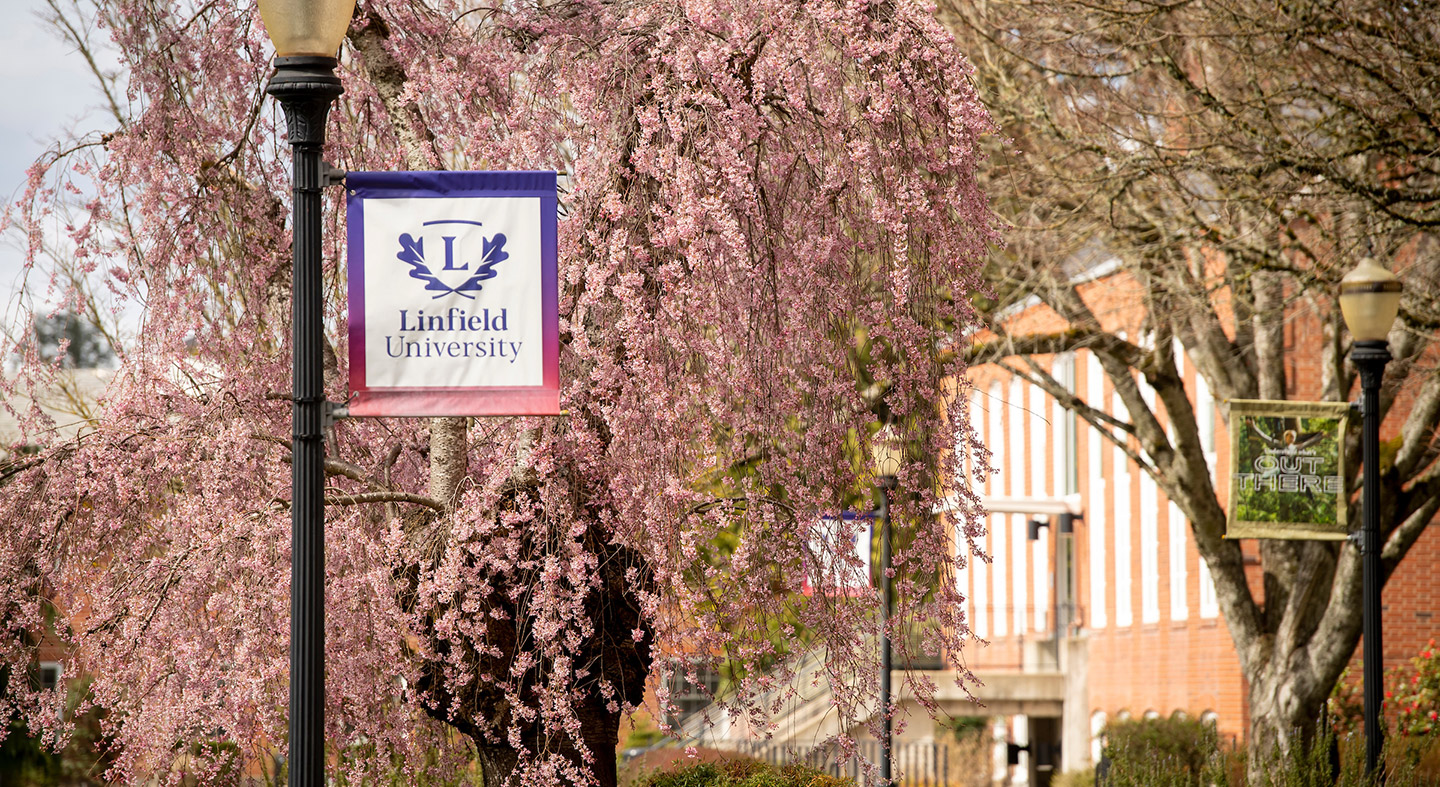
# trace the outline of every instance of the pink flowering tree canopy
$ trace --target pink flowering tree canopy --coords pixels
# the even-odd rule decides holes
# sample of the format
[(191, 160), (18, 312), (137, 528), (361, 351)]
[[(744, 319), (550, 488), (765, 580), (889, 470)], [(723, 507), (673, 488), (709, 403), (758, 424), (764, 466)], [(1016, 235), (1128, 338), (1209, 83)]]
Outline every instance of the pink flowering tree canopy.
[[(764, 727), (772, 699), (802, 658), (819, 658), (833, 686), (833, 712), (860, 725), (874, 717), (879, 596), (827, 581), (835, 566), (858, 563), (848, 546), (815, 537), (821, 516), (871, 506), (873, 435), (890, 422), (905, 447), (893, 503), (901, 544), (895, 559), (897, 664), (920, 648), (957, 657), (968, 633), (950, 572), (971, 554), (980, 519), (969, 478), (987, 465), (961, 408), (950, 408), (982, 258), (998, 233), (976, 178), (978, 140), (992, 129), (970, 86), (967, 63), (926, 6), (906, 0), (753, 0), (502, 3), (361, 1), (340, 54), (345, 92), (331, 114), (326, 158), (343, 169), (560, 169), (560, 326), (563, 418), (343, 420), (327, 436), (327, 737), (336, 767), (354, 780), (480, 763), (488, 784), (612, 784), (619, 720), (644, 701), (647, 678), (707, 662), (726, 668), (725, 704)], [(241, 769), (269, 769), (285, 754), (289, 594), (289, 158), (279, 109), (263, 94), (273, 55), (252, 3), (95, 0), (69, 16), (78, 46), (109, 36), (124, 72), (104, 85), (115, 125), (44, 158), (4, 221), (30, 240), (30, 277), (51, 276), (55, 297), (110, 336), (118, 367), (77, 433), (15, 394), (61, 386), (70, 372), (18, 337), (6, 401), (34, 452), (12, 454), (0, 491), (1, 721), (17, 716), (61, 742), (54, 696), (32, 692), (20, 677), (47, 636), (64, 645), (67, 673), (94, 676), (86, 702), (102, 707), (117, 751), (112, 778), (219, 781)], [(327, 196), (327, 396), (346, 400), (343, 215), (338, 189)]]

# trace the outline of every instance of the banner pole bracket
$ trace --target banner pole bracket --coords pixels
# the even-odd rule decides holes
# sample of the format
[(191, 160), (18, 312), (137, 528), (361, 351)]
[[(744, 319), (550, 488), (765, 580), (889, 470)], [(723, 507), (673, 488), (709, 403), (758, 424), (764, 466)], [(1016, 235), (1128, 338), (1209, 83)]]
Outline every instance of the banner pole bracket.
[(322, 180), (324, 186), (329, 186), (344, 185), (348, 172), (327, 162), (322, 162)]
[(322, 428), (326, 431), (331, 430), (337, 421), (349, 418), (350, 414), (347, 405), (327, 401), (323, 403), (322, 414)]

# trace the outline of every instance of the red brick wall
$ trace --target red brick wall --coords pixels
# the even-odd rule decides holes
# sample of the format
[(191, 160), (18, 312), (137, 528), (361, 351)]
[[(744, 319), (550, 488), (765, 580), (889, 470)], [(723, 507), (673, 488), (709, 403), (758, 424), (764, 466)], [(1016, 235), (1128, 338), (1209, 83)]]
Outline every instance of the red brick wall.
[[(1248, 725), (1246, 692), (1234, 646), (1223, 619), (1200, 616), (1200, 558), (1186, 524), (1186, 619), (1171, 620), (1168, 505), (1163, 492), (1158, 493), (1159, 511), (1141, 511), (1141, 472), (1130, 463), (1129, 508), (1132, 523), (1130, 557), (1133, 625), (1118, 627), (1115, 604), (1115, 453), (1107, 441), (1101, 453), (1101, 476), (1109, 481), (1104, 501), (1088, 499), (1089, 428), (1078, 428), (1076, 453), (1084, 511), (1102, 510), (1105, 532), (1105, 627), (1089, 626), (1093, 614), (1080, 613), (1090, 645), (1090, 711), (1104, 711), (1111, 720), (1124, 711), (1137, 719), (1149, 710), (1168, 715), (1179, 709), (1193, 717), (1215, 712), (1223, 736), (1243, 738)], [(1426, 530), (1384, 589), (1384, 648), (1387, 668), (1406, 664), (1433, 638), (1440, 637), (1440, 535)], [(1302, 349), (1323, 347), (1321, 324), (1299, 313), (1286, 327), (1288, 394), (1296, 399), (1319, 398), (1324, 354)], [(989, 395), (990, 382), (1000, 379), (1002, 396), (1009, 395), (1008, 373), (994, 366), (973, 369), (970, 378), (984, 408), (1001, 407), (1002, 434), (988, 435), (989, 419), (984, 411), (971, 414), (988, 444), (1010, 451), (1009, 430), (1032, 428), (1026, 413), (1036, 408), (1028, 393), (1021, 402), (995, 401)], [(1123, 274), (1090, 285), (1086, 297), (1109, 330), (1138, 330), (1124, 323), (1139, 318), (1134, 284)], [(1160, 622), (1142, 623), (1140, 516), (1156, 517)], [(973, 669), (1012, 668), (1020, 664), (1022, 646), (1014, 632), (968, 649), (965, 659)], [(1061, 488), (1052, 461), (1043, 479), (1032, 478), (1031, 462), (1021, 461), (1017, 478), (1006, 477), (1008, 459), (1003, 459), (1001, 475), (992, 481), (989, 493), (1014, 495)], [(1081, 521), (1076, 526), (1077, 601), (1083, 606), (1090, 602), (1089, 522)], [(1015, 331), (1061, 330), (1064, 326), (1055, 314), (1038, 305), (1015, 316)], [(1217, 416), (1215, 483), (1222, 502), (1227, 495), (1227, 434)], [(1263, 602), (1257, 541), (1242, 542), (1252, 594)], [(1384, 432), (1394, 434), (1411, 402), (1403, 393), (1395, 402)], [(1054, 555), (1048, 554), (1043, 568), (1027, 555), (1025, 581), (1033, 589), (1033, 572), (1053, 566)], [(1084, 396), (1087, 389), (1083, 352), (1076, 362), (1076, 392)], [(1196, 373), (1187, 360), (1182, 369), (1193, 397)], [(1045, 444), (1053, 457), (1058, 426), (1052, 423)], [(1007, 580), (1013, 588), (1016, 578), (1010, 555), (1006, 554)], [(1027, 604), (1050, 604), (1030, 591)], [(1103, 401), (1109, 403), (1112, 389), (1105, 384)], [(973, 590), (974, 571), (963, 577)], [(1052, 362), (1047, 356), (1036, 359), (1042, 366)], [(1046, 636), (1029, 630), (1025, 637)], [(985, 596), (993, 605), (993, 590)], [(985, 578), (993, 583), (993, 569)]]

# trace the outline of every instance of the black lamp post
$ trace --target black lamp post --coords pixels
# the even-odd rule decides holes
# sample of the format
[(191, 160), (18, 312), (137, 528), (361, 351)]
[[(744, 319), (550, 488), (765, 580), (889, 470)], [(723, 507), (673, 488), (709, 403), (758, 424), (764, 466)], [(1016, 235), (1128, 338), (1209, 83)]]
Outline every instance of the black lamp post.
[(879, 580), (881, 597), (880, 686), (879, 706), (883, 722), (881, 743), (882, 755), (880, 774), (881, 784), (887, 787), (892, 783), (892, 720), (890, 716), (892, 657), (888, 628), (891, 616), (891, 539), (890, 494), (898, 485), (897, 473), (902, 461), (902, 451), (891, 428), (887, 425), (877, 435), (873, 450), (880, 499), (881, 547)]
[(260, 0), (261, 17), (277, 52), (276, 69), (268, 88), (284, 109), (293, 157), (292, 321), (293, 379), (291, 629), (289, 747), (289, 786), (320, 787), (324, 786), (324, 581), (323, 422), (325, 415), (322, 356), (321, 190), (329, 181), (321, 158), (326, 120), (332, 101), (343, 92), (335, 72), (336, 54), (353, 12), (354, 0)]
[(1378, 771), (1382, 742), (1381, 716), (1383, 667), (1381, 617), (1381, 590), (1383, 581), (1381, 559), (1379, 487), (1379, 436), (1380, 414), (1379, 395), (1385, 367), (1391, 358), (1386, 338), (1397, 315), (1402, 286), (1397, 277), (1367, 257), (1341, 281), (1339, 298), (1343, 317), (1354, 340), (1350, 356), (1361, 377), (1363, 426), (1362, 433), (1362, 457), (1363, 471), (1361, 548), (1363, 564), (1363, 654), (1364, 724), (1366, 743), (1366, 775), (1384, 779)]

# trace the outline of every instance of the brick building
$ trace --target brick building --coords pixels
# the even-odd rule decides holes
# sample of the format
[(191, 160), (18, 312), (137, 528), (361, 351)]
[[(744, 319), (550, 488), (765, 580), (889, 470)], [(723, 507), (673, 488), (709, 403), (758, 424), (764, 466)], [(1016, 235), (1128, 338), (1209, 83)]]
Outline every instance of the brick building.
[[(1040, 389), (996, 364), (971, 369), (968, 407), (998, 471), (982, 489), (990, 514), (982, 547), (992, 561), (972, 560), (958, 578), (978, 642), (965, 649), (965, 662), (979, 675), (1048, 683), (1053, 716), (1018, 713), (996, 718), (995, 737), (1032, 745), (1013, 767), (997, 754), (995, 778), (1013, 783), (1048, 783), (1047, 771), (1080, 768), (1099, 757), (1098, 732), (1108, 720), (1182, 714), (1215, 722), (1223, 740), (1244, 740), (1249, 725), (1247, 694), (1236, 651), (1220, 610), (1211, 576), (1183, 514), (1125, 452)], [(1433, 616), (1440, 605), (1440, 535), (1427, 529), (1383, 589), (1385, 668), (1407, 664), (1440, 629)], [(1223, 417), (1224, 403), (1215, 401), (1198, 371), (1177, 345), (1177, 362), (1201, 432), (1206, 458), (1222, 501), (1228, 493), (1228, 438)], [(1086, 404), (1123, 419), (1127, 414), (1093, 354), (1081, 351), (1033, 358)], [(1316, 322), (1299, 315), (1287, 322), (1285, 341), (1289, 399), (1318, 398), (1320, 353), (1305, 350), (1323, 341)], [(1126, 308), (1137, 289), (1124, 273), (1100, 270), (1083, 289), (1114, 331), (1137, 337), (1139, 328), (1122, 322), (1142, 310)], [(1063, 323), (1040, 307), (1031, 305), (1010, 315), (1028, 331), (1064, 330)], [(1252, 593), (1262, 596), (1258, 545), (1252, 540), (1241, 542)], [(1385, 425), (1391, 431), (1408, 404), (1402, 394)], [(1141, 393), (1153, 407), (1154, 394), (1140, 377)], [(988, 703), (987, 686), (976, 693)]]
[[(1225, 741), (1244, 741), (1249, 725), (1248, 691), (1209, 568), (1199, 554), (1189, 521), (1126, 451), (1001, 362), (972, 367), (967, 387), (951, 406), (966, 406), (997, 471), (980, 490), (989, 515), (980, 548), (990, 560), (972, 559), (956, 575), (975, 637), (959, 655), (983, 684), (974, 690), (983, 708), (955, 688), (951, 670), (918, 668), (936, 686), (939, 714), (988, 718), (993, 744), (987, 784), (1048, 784), (1053, 773), (1083, 768), (1099, 759), (1099, 732), (1110, 720), (1181, 715), (1213, 722)], [(1383, 595), (1386, 668), (1406, 665), (1440, 629), (1433, 617), (1440, 604), (1440, 535), (1426, 529), (1387, 584)], [(1072, 283), (1105, 330), (1145, 346), (1145, 292), (1119, 265), (1099, 263)], [(1195, 415), (1203, 453), (1222, 505), (1228, 493), (1226, 403), (1216, 401), (1196, 366), (1176, 344), (1176, 365)], [(1126, 421), (1126, 408), (1091, 351), (1029, 356), (1081, 403)], [(1284, 323), (1287, 399), (1319, 399), (1323, 335), (1317, 319), (1294, 307)], [(841, 729), (826, 708), (829, 688), (819, 685), (775, 716), (771, 750), (803, 751), (840, 731), (868, 737), (862, 728)], [(744, 748), (754, 731), (723, 714), (718, 725), (693, 722), (682, 726), (685, 741), (720, 748)], [(1005, 321), (1011, 335), (1063, 335), (1069, 325), (1033, 299), (1010, 311)], [(896, 739), (897, 747), (942, 743), (948, 737), (903, 690), (895, 699), (907, 723)], [(1243, 540), (1240, 547), (1251, 594), (1260, 600), (1263, 580), (1257, 540)], [(1381, 432), (1391, 437), (1411, 403), (1402, 391)], [(1164, 409), (1141, 377), (1140, 397), (1165, 425)], [(1208, 296), (1222, 317), (1228, 306), (1224, 288)], [(1125, 442), (1137, 455), (1144, 455), (1133, 437)]]

